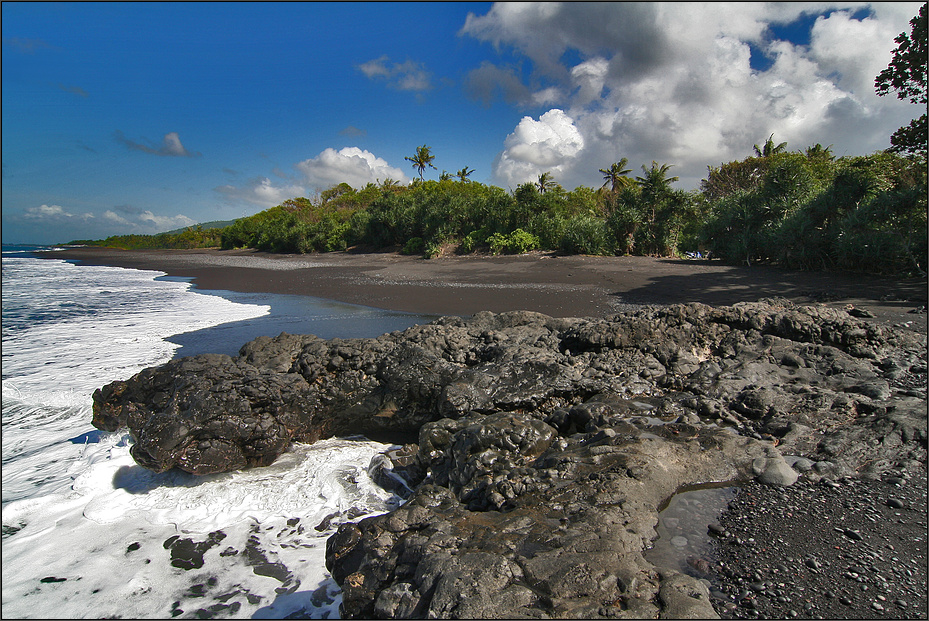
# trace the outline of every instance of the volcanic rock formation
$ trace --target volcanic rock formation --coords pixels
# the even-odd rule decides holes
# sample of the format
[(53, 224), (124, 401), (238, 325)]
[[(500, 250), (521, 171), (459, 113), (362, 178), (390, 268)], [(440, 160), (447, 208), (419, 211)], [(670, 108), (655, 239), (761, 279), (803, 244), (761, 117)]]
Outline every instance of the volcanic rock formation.
[(652, 566), (642, 555), (656, 536), (657, 507), (683, 486), (754, 479), (770, 485), (792, 485), (802, 474), (790, 466), (802, 459), (805, 480), (852, 475), (874, 476), (902, 458), (926, 461), (926, 340), (918, 334), (877, 325), (824, 306), (798, 306), (780, 299), (717, 308), (699, 304), (644, 309), (604, 319), (557, 319), (531, 312), (480, 313), (468, 319), (449, 317), (373, 339), (323, 340), (311, 335), (262, 337), (243, 346), (238, 356), (204, 355), (176, 360), (104, 387), (94, 393), (94, 426), (111, 431), (127, 425), (135, 441), (131, 452), (140, 465), (159, 471), (177, 467), (199, 475), (271, 463), (291, 442), (354, 434), (403, 434), (406, 440), (371, 463), (371, 476), (408, 499), (392, 513), (342, 525), (327, 545), (327, 564), (343, 591), (343, 613), (354, 617), (715, 617), (705, 584), (692, 577)]

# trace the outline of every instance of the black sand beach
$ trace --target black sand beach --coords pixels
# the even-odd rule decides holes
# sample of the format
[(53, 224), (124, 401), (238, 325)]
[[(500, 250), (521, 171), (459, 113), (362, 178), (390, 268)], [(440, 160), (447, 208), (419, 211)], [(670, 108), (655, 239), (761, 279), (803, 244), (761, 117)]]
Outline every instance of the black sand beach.
[[(122, 251), (76, 247), (51, 256), (91, 264), (163, 271), (172, 276), (191, 277), (200, 289), (299, 294), (392, 310), (433, 314), (470, 315), (479, 311), (531, 310), (558, 317), (606, 316), (642, 305), (692, 302), (721, 305), (779, 296), (801, 304), (821, 304), (847, 310), (870, 321), (926, 333), (926, 279), (903, 280), (861, 275), (790, 272), (764, 266), (730, 266), (702, 260), (544, 255), (445, 257), (429, 260), (389, 253), (375, 254), (273, 255), (248, 251)], [(716, 558), (709, 559), (717, 612), (725, 618), (927, 618), (926, 564), (927, 560), (926, 462), (906, 459), (876, 480), (851, 477), (836, 482), (800, 483), (784, 488), (748, 485), (721, 520), (722, 535)], [(925, 372), (920, 385), (909, 388), (926, 393)]]
[(769, 297), (782, 297), (801, 304), (820, 303), (840, 308), (852, 305), (882, 323), (901, 324), (925, 334), (926, 314), (912, 312), (928, 303), (926, 279), (898, 279), (857, 274), (788, 271), (766, 266), (731, 266), (714, 261), (643, 257), (560, 256), (551, 254), (445, 256), (433, 259), (390, 253), (364, 253), (342, 252), (306, 255), (280, 255), (244, 250), (163, 250), (129, 251), (84, 247), (50, 253), (50, 258), (76, 260), (90, 264), (165, 271), (170, 276), (192, 277), (197, 288), (305, 295), (384, 309), (427, 314), (468, 316), (479, 311), (531, 310), (557, 317), (605, 316), (640, 305), (697, 302), (713, 305), (726, 305)]

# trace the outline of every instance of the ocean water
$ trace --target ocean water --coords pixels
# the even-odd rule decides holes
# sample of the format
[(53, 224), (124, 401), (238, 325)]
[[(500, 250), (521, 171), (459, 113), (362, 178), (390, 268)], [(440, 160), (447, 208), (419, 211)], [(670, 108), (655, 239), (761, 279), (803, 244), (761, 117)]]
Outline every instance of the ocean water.
[(369, 337), (428, 321), (434, 317), (395, 313), (302, 297), (196, 291), (185, 279), (168, 278), (161, 272), (78, 265), (66, 261), (35, 258), (33, 252), (55, 250), (4, 246), (2, 257), (2, 618), (277, 618), (305, 614), (314, 618), (337, 618), (341, 595), (325, 568), (325, 543), (340, 523), (391, 510), (401, 500), (373, 483), (365, 472), (372, 457), (390, 446), (359, 437), (330, 439), (310, 445), (296, 444), (269, 467), (199, 477), (176, 471), (157, 474), (137, 466), (128, 453), (132, 440), (126, 432), (104, 433), (90, 426), (93, 390), (176, 356), (208, 352), (234, 354), (243, 343), (262, 334), (312, 333), (325, 338)]

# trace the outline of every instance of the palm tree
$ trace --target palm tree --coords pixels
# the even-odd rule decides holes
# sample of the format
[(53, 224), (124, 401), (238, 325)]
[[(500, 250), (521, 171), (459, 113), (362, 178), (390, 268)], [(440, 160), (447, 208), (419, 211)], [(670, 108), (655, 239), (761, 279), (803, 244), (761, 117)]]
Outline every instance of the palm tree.
[(668, 164), (659, 165), (656, 161), (652, 161), (650, 169), (642, 165), (643, 176), (635, 178), (641, 188), (642, 195), (652, 202), (670, 190), (670, 184), (680, 179), (676, 176), (670, 177), (667, 176), (668, 171), (672, 166)]
[(656, 161), (652, 161), (651, 167), (647, 169), (643, 164), (642, 168), (644, 176), (640, 177), (636, 177), (636, 181), (641, 185), (644, 191), (651, 190), (651, 193), (657, 193), (664, 189), (667, 189), (670, 184), (678, 180), (678, 177), (667, 177), (667, 173), (672, 166), (668, 164), (659, 165)]
[(468, 166), (465, 166), (465, 167), (457, 172), (456, 175), (461, 182), (465, 182), (469, 180), (468, 177), (475, 171), (471, 168), (470, 171)]
[(452, 177), (452, 175), (445, 170), (443, 170), (439, 177), (440, 182), (441, 181), (449, 181)]
[(540, 175), (536, 184), (539, 189), (540, 194), (546, 191), (555, 187), (555, 183), (550, 172), (545, 172)]
[(664, 254), (673, 251), (679, 229), (678, 225), (680, 201), (680, 193), (673, 191), (670, 186), (679, 177), (667, 175), (671, 165), (659, 164), (653, 160), (649, 169), (642, 165), (643, 175), (635, 178), (640, 190), (637, 200), (638, 209), (641, 219), (640, 230), (636, 232), (636, 243), (642, 252)]
[(806, 148), (805, 155), (810, 159), (822, 159), (831, 160), (835, 158), (832, 152), (832, 144), (824, 148), (819, 142), (815, 145)]
[(624, 168), (628, 163), (627, 158), (622, 158), (619, 162), (612, 164), (609, 169), (598, 169), (604, 176), (604, 183), (602, 187), (611, 186), (611, 190), (614, 194), (620, 189), (630, 184), (632, 180), (625, 176), (632, 170)]
[(783, 152), (787, 147), (787, 143), (783, 142), (775, 146), (773, 139), (773, 132), (761, 149), (757, 144), (753, 146), (755, 154), (759, 157), (768, 157), (768, 156)]
[(422, 181), (424, 171), (427, 166), (437, 170), (437, 168), (431, 163), (436, 157), (430, 153), (430, 147), (424, 145), (420, 147), (417, 147), (416, 154), (412, 157), (406, 157), (404, 158), (412, 163), (413, 167), (417, 169)]
[(380, 186), (383, 191), (389, 192), (393, 192), (397, 190), (401, 187), (397, 181), (391, 178), (387, 178), (382, 182)]

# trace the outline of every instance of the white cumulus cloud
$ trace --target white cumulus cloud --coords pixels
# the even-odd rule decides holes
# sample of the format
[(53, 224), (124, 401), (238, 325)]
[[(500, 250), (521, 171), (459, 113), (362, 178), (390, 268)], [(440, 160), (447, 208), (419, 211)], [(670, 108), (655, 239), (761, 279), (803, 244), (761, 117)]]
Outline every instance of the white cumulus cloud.
[(24, 217), (31, 220), (50, 221), (64, 221), (76, 218), (84, 220), (88, 220), (94, 218), (93, 213), (86, 213), (78, 215), (68, 212), (62, 206), (45, 204), (35, 207), (29, 207), (24, 210)]
[(574, 123), (573, 119), (559, 109), (552, 109), (545, 113), (537, 121), (527, 116), (522, 119), (514, 131), (506, 138), (503, 150), (494, 165), (494, 175), (505, 184), (514, 187), (522, 183), (536, 180), (541, 173), (551, 172), (556, 181), (561, 181), (560, 176), (573, 164), (573, 158), (584, 148), (584, 140)]
[(389, 178), (402, 184), (408, 183), (410, 179), (402, 170), (391, 166), (384, 160), (365, 150), (355, 147), (347, 147), (337, 151), (332, 148), (325, 149), (318, 156), (293, 164), (299, 175), (288, 175), (276, 168), (273, 173), (282, 181), (273, 181), (270, 177), (261, 176), (253, 178), (241, 185), (226, 184), (214, 189), (230, 203), (246, 203), (264, 208), (273, 207), (293, 198), (306, 196), (314, 190), (323, 190), (343, 182), (359, 190), (370, 182), (382, 182)]
[(72, 214), (65, 211), (63, 207), (56, 205), (50, 205), (44, 204), (39, 206), (26, 208), (25, 213), (26, 217), (30, 218), (39, 219), (65, 217), (72, 217)]
[[(497, 3), (485, 15), (469, 15), (461, 33), (513, 51), (531, 63), (529, 71), (518, 72), (485, 64), (469, 73), (469, 94), (487, 103), (502, 94), (505, 100), (550, 110), (534, 121), (525, 117), (505, 141), (494, 171), (499, 182), (510, 183), (549, 170), (562, 172), (561, 185), (600, 185), (599, 170), (626, 156), (634, 169), (653, 160), (673, 165), (683, 187), (696, 187), (708, 166), (746, 157), (770, 135), (793, 151), (818, 143), (832, 146), (837, 155), (865, 154), (889, 147), (889, 135), (920, 113), (916, 106), (874, 93), (873, 79), (888, 64), (896, 35), (910, 29), (909, 21), (917, 12), (921, 3), (622, 3)], [(777, 38), (778, 28), (807, 23), (814, 18), (808, 41), (791, 42)], [(558, 134), (556, 127), (566, 128), (568, 118), (572, 132)], [(544, 92), (547, 98), (531, 97)]]
[(144, 225), (148, 225), (159, 231), (173, 230), (179, 228), (191, 226), (198, 222), (184, 215), (180, 214), (173, 216), (160, 216), (155, 214), (149, 210), (144, 210), (138, 217), (139, 221)]
[(578, 89), (575, 99), (576, 105), (584, 105), (600, 98), (605, 84), (609, 69), (609, 62), (605, 58), (597, 57), (576, 65), (571, 70), (572, 81)]
[(383, 159), (357, 147), (347, 147), (337, 151), (332, 148), (327, 148), (316, 157), (302, 161), (294, 166), (304, 175), (308, 185), (324, 189), (343, 182), (358, 190), (368, 184), (382, 182), (389, 178), (402, 184), (408, 183), (410, 179), (402, 170), (391, 166)]
[(267, 177), (258, 177), (250, 180), (243, 186), (225, 185), (217, 187), (215, 191), (224, 196), (229, 201), (234, 203), (244, 202), (266, 208), (278, 205), (289, 199), (306, 195), (306, 188), (301, 185), (290, 183), (275, 184)]
[(103, 210), (97, 214), (89, 212), (78, 214), (73, 213), (61, 206), (44, 204), (39, 206), (26, 208), (23, 213), (23, 219), (51, 231), (58, 230), (63, 231), (61, 239), (78, 237), (99, 238), (115, 234), (137, 233), (142, 234), (155, 234), (193, 225), (197, 222), (184, 214), (169, 216), (159, 215), (150, 210), (145, 210), (127, 205), (118, 206)]
[(127, 219), (121, 216), (115, 212), (111, 210), (106, 210), (103, 214), (103, 218), (108, 221), (118, 224), (125, 225), (131, 224)]
[(873, 18), (855, 20), (846, 12), (837, 12), (825, 17), (819, 17), (813, 27), (809, 55), (826, 75), (836, 71), (838, 84), (851, 93), (871, 95), (874, 91), (874, 78), (890, 63), (892, 47), (887, 45), (898, 33), (890, 23)]

